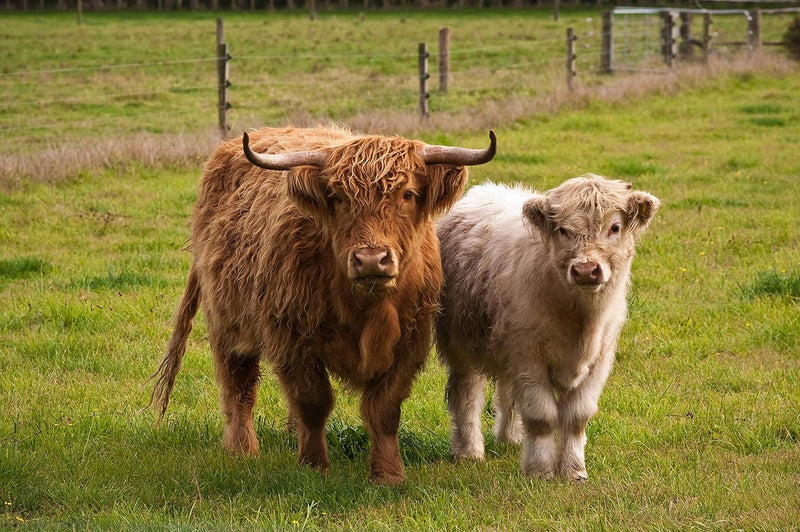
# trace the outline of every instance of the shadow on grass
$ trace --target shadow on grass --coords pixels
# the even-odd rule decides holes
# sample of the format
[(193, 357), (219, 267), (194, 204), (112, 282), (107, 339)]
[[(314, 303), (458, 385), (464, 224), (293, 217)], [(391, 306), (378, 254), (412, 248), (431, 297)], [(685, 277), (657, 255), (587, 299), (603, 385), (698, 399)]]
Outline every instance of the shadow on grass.
[[(371, 484), (368, 463), (370, 440), (362, 425), (352, 426), (335, 417), (328, 423), (328, 440), (331, 462), (327, 475), (298, 464), (296, 438), (279, 421), (258, 417), (256, 425), (261, 452), (259, 457), (232, 456), (222, 449), (222, 420), (212, 414), (199, 417), (168, 416), (160, 426), (155, 426), (150, 412), (126, 411), (105, 414), (95, 413), (82, 416), (51, 412), (34, 420), (20, 420), (10, 433), (0, 433), (3, 450), (0, 454), (0, 492), (25, 519), (69, 519), (131, 510), (133, 517), (189, 523), (200, 515), (213, 521), (221, 516), (245, 524), (254, 511), (265, 513), (280, 529), (313, 510), (314, 515), (346, 515), (361, 508), (380, 507), (419, 497), (419, 487), (412, 479), (402, 486), (389, 488)], [(431, 470), (441, 470), (433, 476), (448, 486), (463, 474), (480, 475), (485, 466), (477, 464), (454, 464), (450, 455), (449, 437), (429, 431), (411, 431), (401, 425), (399, 435), (401, 450), (408, 478), (430, 479)], [(500, 455), (518, 455), (519, 450), (497, 443), (487, 434), (487, 458), (492, 461)]]

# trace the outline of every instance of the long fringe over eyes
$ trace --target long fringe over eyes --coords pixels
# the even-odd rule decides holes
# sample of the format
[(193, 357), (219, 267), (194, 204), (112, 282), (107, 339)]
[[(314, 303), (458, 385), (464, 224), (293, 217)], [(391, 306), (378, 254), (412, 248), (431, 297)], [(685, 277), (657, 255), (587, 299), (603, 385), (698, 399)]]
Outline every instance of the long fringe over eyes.
[(376, 194), (385, 195), (403, 186), (412, 174), (424, 172), (424, 163), (420, 157), (416, 155), (414, 142), (400, 137), (368, 136), (332, 149), (327, 160), (336, 162), (325, 169), (329, 176), (329, 184), (335, 189), (341, 188), (351, 201), (365, 205), (374, 203), (378, 198), (372, 197)]

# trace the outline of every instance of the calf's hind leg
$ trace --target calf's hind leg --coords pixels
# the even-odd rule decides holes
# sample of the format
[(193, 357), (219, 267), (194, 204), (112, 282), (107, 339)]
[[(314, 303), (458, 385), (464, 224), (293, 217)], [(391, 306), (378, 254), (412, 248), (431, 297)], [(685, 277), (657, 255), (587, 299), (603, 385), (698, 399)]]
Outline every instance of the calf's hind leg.
[(461, 369), (457, 370), (450, 368), (446, 388), (446, 396), (448, 408), (451, 419), (451, 444), (453, 456), (457, 459), (463, 459), (468, 458), (480, 460), (484, 460), (484, 440), (481, 428), (481, 414), (484, 406), (485, 396), (485, 377), (470, 369)]
[(513, 398), (513, 385), (510, 379), (506, 378), (498, 378), (495, 383), (495, 395), (494, 400), (495, 422), (493, 428), (493, 433), (497, 440), (517, 444), (521, 442), (524, 429), (523, 428), (521, 418), (519, 414), (516, 410)]

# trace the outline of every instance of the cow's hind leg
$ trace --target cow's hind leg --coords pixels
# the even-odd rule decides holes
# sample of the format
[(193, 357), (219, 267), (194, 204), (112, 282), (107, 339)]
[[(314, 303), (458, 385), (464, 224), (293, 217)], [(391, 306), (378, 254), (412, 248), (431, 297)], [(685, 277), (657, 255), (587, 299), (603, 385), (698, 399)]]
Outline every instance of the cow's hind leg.
[(257, 389), (260, 377), (259, 356), (251, 354), (244, 355), (233, 352), (228, 353), (216, 348), (214, 358), (217, 378), (220, 388), (221, 405), (225, 423), (223, 442), (226, 449), (236, 454), (253, 455), (258, 455), (259, 448), (253, 424), (253, 410), (256, 403)]
[(481, 417), (485, 400), (485, 377), (470, 369), (457, 369), (450, 368), (446, 388), (446, 397), (448, 409), (451, 419), (451, 444), (453, 456), (457, 459), (463, 459), (467, 458), (480, 460), (484, 460), (484, 440), (481, 428)]
[(291, 427), (295, 430), (298, 442), (298, 462), (325, 471), (329, 468), (329, 461), (325, 427), (334, 403), (334, 396), (325, 367), (315, 357), (290, 357), (287, 363), (275, 369), (287, 400)]
[(493, 434), (498, 441), (503, 441), (515, 444), (520, 444), (523, 433), (523, 428), (521, 418), (519, 414), (516, 410), (513, 398), (513, 385), (510, 379), (506, 378), (498, 378), (495, 383), (494, 409), (495, 415), (495, 420), (493, 428)]

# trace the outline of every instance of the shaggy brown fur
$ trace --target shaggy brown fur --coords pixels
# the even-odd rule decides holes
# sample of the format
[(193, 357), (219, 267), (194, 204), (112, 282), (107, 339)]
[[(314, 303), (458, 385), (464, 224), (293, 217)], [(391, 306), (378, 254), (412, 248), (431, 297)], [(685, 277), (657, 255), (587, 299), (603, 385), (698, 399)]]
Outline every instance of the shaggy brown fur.
[[(358, 137), (339, 129), (264, 129), (250, 134), (253, 149), (263, 153), (324, 149), (329, 153), (324, 167), (300, 166), (288, 171), (265, 170), (252, 165), (243, 154), (241, 138), (221, 144), (206, 165), (194, 216), (191, 248), (194, 260), (168, 349), (154, 377), (158, 378), (151, 400), (163, 417), (200, 299), (205, 313), (225, 420), (224, 446), (243, 455), (259, 453), (252, 421), (259, 375), (259, 359), (266, 359), (278, 377), (289, 406), (290, 423), (296, 425), (300, 462), (325, 470), (329, 464), (324, 429), (334, 401), (329, 372), (362, 392), (361, 414), (372, 439), (371, 476), (377, 483), (401, 483), (404, 475), (397, 438), (401, 406), (430, 349), (433, 315), (437, 311), (442, 280), (438, 241), (432, 220), (459, 199), (468, 176), (465, 168), (446, 165), (426, 165), (418, 155), (420, 141), (374, 136)], [(385, 250), (394, 276), (390, 281), (359, 278), (353, 272), (354, 250)]]

